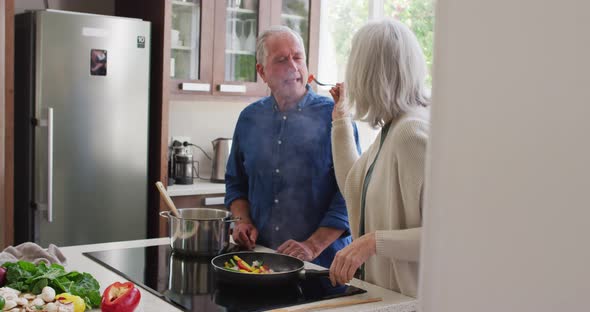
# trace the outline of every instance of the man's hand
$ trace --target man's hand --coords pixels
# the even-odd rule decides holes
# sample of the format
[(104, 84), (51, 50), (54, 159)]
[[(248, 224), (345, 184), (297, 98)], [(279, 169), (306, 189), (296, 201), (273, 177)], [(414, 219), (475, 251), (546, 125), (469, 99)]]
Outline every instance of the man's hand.
[(258, 230), (251, 221), (239, 221), (235, 224), (232, 235), (235, 243), (246, 248), (250, 250), (254, 249), (258, 235)]
[(255, 247), (256, 242), (258, 235), (258, 231), (250, 218), (249, 209), (249, 202), (244, 199), (237, 199), (232, 202), (230, 209), (232, 213), (235, 218), (239, 218), (240, 220), (236, 222), (234, 227), (232, 236), (236, 244), (251, 250)]
[(312, 261), (316, 256), (313, 251), (311, 247), (305, 242), (298, 242), (294, 240), (288, 240), (281, 245), (277, 248), (277, 252), (295, 257), (303, 261)]
[(353, 278), (356, 271), (367, 259), (376, 253), (376, 246), (375, 233), (368, 233), (356, 239), (348, 246), (337, 252), (333, 262), (330, 268), (330, 279), (333, 286), (337, 284), (343, 285), (348, 282)]

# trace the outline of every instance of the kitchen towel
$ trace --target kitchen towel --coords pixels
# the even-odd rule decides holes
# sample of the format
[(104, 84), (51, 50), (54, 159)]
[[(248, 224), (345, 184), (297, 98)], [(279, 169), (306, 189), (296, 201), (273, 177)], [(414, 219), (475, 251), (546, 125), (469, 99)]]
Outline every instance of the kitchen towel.
[(0, 265), (6, 262), (14, 262), (21, 260), (31, 262), (37, 264), (44, 261), (48, 265), (56, 263), (62, 265), (66, 265), (66, 258), (56, 245), (50, 244), (47, 250), (32, 242), (27, 242), (16, 246), (10, 246), (4, 249), (0, 254)]

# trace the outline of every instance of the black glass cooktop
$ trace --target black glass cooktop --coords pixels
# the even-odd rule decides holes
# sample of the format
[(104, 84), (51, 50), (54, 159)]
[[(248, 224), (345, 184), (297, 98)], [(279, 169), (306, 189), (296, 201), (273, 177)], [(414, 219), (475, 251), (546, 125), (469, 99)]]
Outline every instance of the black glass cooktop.
[(189, 257), (172, 253), (169, 244), (149, 247), (133, 248), (84, 253), (88, 257), (139, 285), (164, 300), (186, 311), (260, 311), (296, 305), (344, 296), (348, 296), (366, 292), (365, 290), (352, 286), (331, 287), (329, 279), (324, 277), (305, 280), (289, 286), (267, 288), (259, 288), (247, 286), (225, 285), (217, 282), (210, 263), (211, 257)]

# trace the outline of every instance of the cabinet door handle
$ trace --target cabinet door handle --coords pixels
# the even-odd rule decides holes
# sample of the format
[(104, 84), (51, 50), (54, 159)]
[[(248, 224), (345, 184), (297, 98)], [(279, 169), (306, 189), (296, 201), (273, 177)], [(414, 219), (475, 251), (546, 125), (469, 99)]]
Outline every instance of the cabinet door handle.
[(204, 198), (204, 205), (206, 206), (219, 205), (223, 205), (224, 203), (224, 197), (208, 197)]
[(203, 83), (181, 83), (180, 85), (180, 89), (184, 91), (200, 91), (209, 92), (211, 88), (210, 85), (211, 84)]
[(218, 88), (220, 92), (235, 93), (244, 93), (248, 90), (247, 89), (245, 85), (234, 85), (224, 84), (220, 84), (219, 83)]

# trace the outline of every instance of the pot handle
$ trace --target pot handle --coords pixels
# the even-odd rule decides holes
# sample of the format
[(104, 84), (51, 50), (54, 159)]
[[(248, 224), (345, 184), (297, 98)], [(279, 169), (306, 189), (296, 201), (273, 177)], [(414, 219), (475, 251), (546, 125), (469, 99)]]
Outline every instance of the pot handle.
[(170, 211), (161, 211), (159, 214), (161, 217), (170, 218)]

